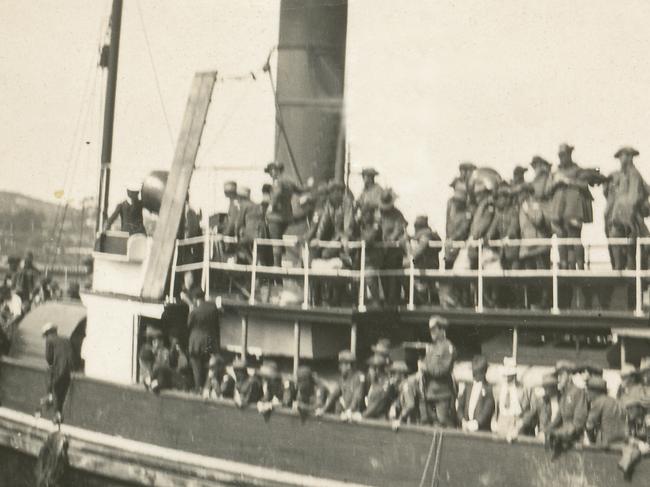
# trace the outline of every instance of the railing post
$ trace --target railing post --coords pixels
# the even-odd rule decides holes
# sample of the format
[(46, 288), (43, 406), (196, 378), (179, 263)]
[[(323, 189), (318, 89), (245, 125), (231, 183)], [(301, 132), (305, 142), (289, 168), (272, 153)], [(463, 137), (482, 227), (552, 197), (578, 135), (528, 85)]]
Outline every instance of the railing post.
[(624, 365), (626, 362), (626, 356), (625, 341), (624, 337), (620, 336), (619, 335), (620, 351), (620, 355), (621, 369), (623, 369)]
[(477, 249), (478, 251), (478, 267), (477, 271), (478, 281), (478, 287), (477, 306), (476, 308), (477, 312), (483, 312), (483, 280), (482, 257), (482, 246), (483, 242), (482, 239), (478, 241)]
[(247, 345), (248, 341), (248, 315), (243, 315), (241, 319), (241, 349), (242, 351), (241, 358), (246, 361), (246, 355), (248, 347)]
[(553, 234), (551, 238), (552, 244), (551, 250), (552, 270), (552, 300), (553, 302), (551, 312), (554, 314), (559, 314), (558, 293), (558, 264), (559, 252), (557, 239), (557, 235)]
[(407, 307), (408, 310), (414, 310), (415, 308), (414, 300), (415, 280), (415, 268), (412, 256), (409, 260), (409, 301)]
[(309, 243), (305, 241), (303, 248), (303, 267), (304, 271), (303, 290), (303, 300), (302, 309), (309, 309), (309, 270), (310, 262)]
[(638, 237), (635, 239), (636, 255), (635, 283), (636, 289), (636, 299), (635, 316), (642, 316), (642, 291), (641, 268), (641, 245)]
[(251, 283), (251, 290), (249, 300), (249, 305), (254, 305), (255, 303), (256, 280), (256, 276), (258, 247), (257, 238), (255, 238), (253, 242), (252, 260)]
[(359, 302), (358, 309), (361, 313), (366, 311), (365, 300), (365, 266), (366, 250), (366, 246), (365, 241), (362, 240), (361, 243), (360, 269), (359, 290)]
[(206, 226), (205, 237), (204, 241), (203, 264), (203, 279), (206, 299), (209, 299), (210, 291), (210, 254), (211, 238), (211, 234), (209, 230), (209, 226)]
[(297, 378), (297, 373), (299, 365), (300, 351), (300, 332), (301, 334), (300, 326), (300, 322), (295, 320), (294, 325), (294, 345), (293, 368), (293, 372), (294, 378)]
[(356, 357), (357, 343), (358, 326), (356, 322), (351, 323), (350, 336), (350, 350), (352, 353), (354, 357)]
[(175, 285), (176, 271), (178, 255), (178, 248), (179, 250), (178, 240), (175, 240), (175, 245), (172, 263), (172, 266), (170, 280), (170, 285), (168, 297), (170, 302), (173, 302), (174, 298), (174, 291)]
[(518, 328), (516, 325), (513, 329), (512, 346), (512, 356), (516, 366), (517, 363), (518, 341)]

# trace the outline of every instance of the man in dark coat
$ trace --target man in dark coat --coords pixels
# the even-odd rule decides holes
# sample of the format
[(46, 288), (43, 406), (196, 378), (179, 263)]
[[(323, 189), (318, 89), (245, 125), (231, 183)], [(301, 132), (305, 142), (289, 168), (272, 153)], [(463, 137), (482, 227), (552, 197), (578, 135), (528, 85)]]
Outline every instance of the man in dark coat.
[(558, 379), (558, 388), (560, 392), (559, 410), (557, 416), (552, 422), (548, 429), (548, 441), (554, 452), (559, 453), (568, 448), (583, 435), (588, 413), (588, 403), (585, 389), (578, 388), (573, 382), (571, 376), (576, 369), (575, 364), (567, 361), (559, 361), (556, 366), (556, 372)]
[(244, 408), (250, 404), (255, 404), (263, 398), (263, 391), (261, 379), (257, 374), (249, 374), (246, 361), (241, 358), (237, 358), (232, 365), (233, 371), (235, 375), (235, 384), (233, 398), (235, 405), (239, 408)]
[(188, 347), (190, 362), (193, 373), (195, 388), (198, 392), (205, 383), (207, 366), (211, 354), (219, 353), (220, 349), (220, 341), (219, 312), (216, 305), (213, 301), (206, 301), (204, 291), (200, 290), (195, 293), (195, 306), (190, 312), (188, 317), (189, 339)]
[(541, 436), (543, 439), (559, 410), (559, 402), (557, 384), (557, 377), (553, 374), (546, 374), (542, 379), (543, 396), (532, 394), (530, 409), (524, 412), (521, 419), (521, 424), (518, 433), (530, 436)]
[[(560, 162), (556, 171), (553, 176), (552, 187), (553, 196), (551, 213), (552, 217), (551, 223), (555, 234), (561, 238), (580, 238), (583, 224), (593, 222), (592, 196), (588, 185), (598, 183), (597, 178), (592, 177), (596, 171), (584, 170), (572, 160), (573, 147), (565, 143), (560, 145), (558, 153)], [(582, 245), (559, 245), (560, 269), (584, 269), (584, 249)]]
[(326, 412), (333, 412), (345, 420), (349, 420), (353, 414), (362, 410), (366, 386), (366, 379), (363, 373), (354, 369), (355, 358), (351, 351), (344, 350), (339, 353), (338, 358), (340, 375), (334, 388), (328, 396), (326, 401), (323, 407), (316, 410), (315, 415), (320, 416)]
[[(414, 228), (415, 232), (410, 247), (410, 254), (407, 259), (412, 259), (413, 263), (415, 269), (430, 270), (439, 268), (439, 254), (442, 247), (433, 247), (429, 244), (442, 241), (437, 232), (433, 231), (428, 223), (428, 217), (425, 215), (416, 216), (414, 223)], [(437, 295), (434, 281), (428, 278), (419, 277), (415, 279), (415, 300), (417, 304), (431, 303), (434, 297), (437, 302)]]
[(37, 290), (40, 272), (33, 264), (33, 254), (30, 250), (25, 256), (16, 275), (14, 286), (17, 295), (21, 298), (23, 309), (29, 306), (30, 301)]
[[(400, 210), (395, 207), (395, 195), (391, 189), (383, 190), (380, 205), (380, 218), (379, 223), (381, 230), (383, 241), (386, 246), (384, 250), (384, 260), (383, 269), (388, 270), (402, 269), (407, 222)], [(401, 277), (391, 276), (382, 277), (382, 283), (387, 304), (395, 305), (399, 302), (402, 281)]]
[[(605, 213), (605, 232), (608, 237), (617, 238), (627, 238), (646, 237), (649, 233), (644, 221), (644, 217), (648, 216), (648, 193), (647, 186), (642, 176), (634, 165), (633, 158), (639, 155), (638, 151), (631, 147), (623, 147), (616, 152), (615, 157), (620, 160), (621, 168), (610, 175), (603, 188), (607, 201)], [(634, 269), (636, 265), (636, 253), (635, 244), (626, 246), (618, 245), (610, 245), (610, 254), (612, 258), (612, 266), (614, 270)]]
[(143, 206), (142, 201), (139, 197), (140, 189), (140, 185), (131, 184), (127, 188), (127, 198), (118, 205), (105, 223), (104, 230), (108, 230), (119, 216), (121, 223), (121, 231), (130, 233), (128, 235), (139, 234), (146, 234), (143, 221)]
[(451, 186), (454, 191), (452, 197), (448, 200), (446, 212), (446, 232), (445, 237), (447, 243), (445, 249), (445, 268), (449, 269), (453, 268), (454, 263), (459, 253), (459, 249), (452, 246), (450, 242), (462, 241), (466, 241), (469, 236), (470, 227), (473, 214), (473, 208), (468, 202), (468, 194), (466, 185), (461, 179), (455, 179)]
[(482, 355), (476, 355), (472, 361), (472, 368), (473, 382), (466, 384), (462, 394), (458, 397), (458, 405), (457, 409), (458, 421), (464, 431), (472, 432), (479, 431), (490, 431), (491, 427), (491, 420), (495, 410), (495, 402), (492, 387), (487, 381), (486, 376), (488, 365), (487, 359)]
[(601, 377), (596, 376), (589, 378), (587, 385), (589, 400), (589, 411), (586, 422), (585, 428), (588, 436), (591, 443), (603, 446), (607, 446), (614, 442), (625, 440), (626, 434), (626, 415), (625, 410), (621, 404), (615, 399), (607, 395), (607, 382)]
[(449, 324), (448, 320), (440, 316), (432, 316), (429, 321), (429, 327), (432, 343), (427, 346), (423, 365), (425, 380), (425, 395), (429, 420), (435, 425), (446, 427), (455, 426), (454, 400), (456, 396), (456, 386), (452, 374), (457, 354), (455, 347), (446, 337), (446, 330)]
[(365, 408), (362, 414), (362, 419), (377, 419), (386, 418), (390, 406), (396, 395), (385, 372), (386, 362), (385, 358), (379, 355), (375, 354), (368, 359), (368, 381), (364, 400), (365, 404)]
[(44, 325), (42, 329), (42, 334), (45, 340), (45, 357), (48, 365), (47, 402), (54, 405), (56, 413), (55, 419), (60, 422), (62, 419), (62, 412), (64, 403), (71, 380), (71, 375), (74, 365), (73, 349), (70, 340), (64, 337), (59, 336), (57, 332), (57, 326), (51, 322)]
[[(505, 183), (501, 183), (497, 190), (497, 196), (495, 202), (495, 212), (492, 224), (488, 231), (487, 240), (499, 240), (520, 239), (519, 214), (519, 205), (511, 187)], [(501, 265), (505, 269), (520, 269), (519, 252), (519, 245), (504, 245), (495, 250), (500, 254)]]
[[(381, 227), (376, 217), (377, 208), (370, 205), (366, 205), (361, 208), (360, 231), (360, 240), (365, 242), (365, 270), (381, 270), (383, 263), (383, 258), (384, 250), (381, 246), (383, 241)], [(366, 302), (368, 304), (379, 304), (381, 301), (379, 281), (379, 276), (366, 276), (365, 280), (367, 289), (371, 295)]]
[(298, 367), (296, 376), (295, 393), (295, 399), (292, 404), (292, 409), (298, 412), (302, 419), (318, 410), (323, 408), (327, 400), (328, 391), (326, 387), (316, 376), (311, 370), (311, 368), (305, 365)]

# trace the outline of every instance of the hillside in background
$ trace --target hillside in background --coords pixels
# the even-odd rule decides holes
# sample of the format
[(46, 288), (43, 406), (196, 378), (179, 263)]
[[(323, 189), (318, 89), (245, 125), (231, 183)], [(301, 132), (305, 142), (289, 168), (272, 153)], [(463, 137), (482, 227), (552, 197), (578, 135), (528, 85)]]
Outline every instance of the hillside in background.
[(68, 205), (67, 209), (64, 204), (51, 203), (13, 192), (0, 191), (0, 256), (23, 256), (28, 250), (34, 252), (36, 261), (42, 265), (60, 264), (67, 265), (76, 265), (80, 260), (79, 255), (88, 254), (93, 247), (95, 218), (95, 202), (89, 199), (84, 201), (84, 209)]

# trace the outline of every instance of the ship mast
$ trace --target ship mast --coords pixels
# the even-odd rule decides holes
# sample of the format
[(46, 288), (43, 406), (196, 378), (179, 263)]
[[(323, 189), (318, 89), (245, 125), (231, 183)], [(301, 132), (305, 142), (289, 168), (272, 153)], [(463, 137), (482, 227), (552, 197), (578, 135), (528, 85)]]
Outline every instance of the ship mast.
[(102, 231), (104, 223), (108, 217), (108, 207), (110, 183), (110, 173), (112, 154), (113, 131), (117, 77), (121, 23), (123, 0), (113, 0), (110, 24), (111, 34), (108, 49), (108, 57), (107, 66), (108, 70), (104, 114), (100, 177), (99, 181), (98, 208), (96, 227), (98, 233)]

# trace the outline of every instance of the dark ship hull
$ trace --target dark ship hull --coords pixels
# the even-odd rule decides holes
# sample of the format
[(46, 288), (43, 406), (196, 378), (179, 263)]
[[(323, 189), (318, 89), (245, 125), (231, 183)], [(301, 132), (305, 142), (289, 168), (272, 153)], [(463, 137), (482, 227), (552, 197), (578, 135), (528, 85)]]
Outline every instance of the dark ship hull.
[[(90, 435), (99, 433), (93, 444), (102, 450), (101, 462), (85, 461), (72, 467), (93, 474), (122, 472), (112, 485), (147, 485), (159, 475), (174, 473), (176, 485), (334, 485), (345, 483), (382, 486), (424, 485), (454, 486), (465, 485), (520, 485), (589, 486), (644, 485), (650, 473), (650, 463), (641, 461), (630, 483), (625, 481), (616, 466), (621, 452), (586, 447), (569, 452), (554, 460), (541, 443), (526, 438), (510, 444), (489, 434), (467, 434), (457, 431), (407, 427), (395, 434), (385, 423), (374, 422), (352, 425), (328, 419), (318, 420), (310, 418), (304, 421), (289, 412), (275, 412), (267, 421), (253, 408), (242, 410), (223, 402), (209, 402), (181, 393), (166, 393), (156, 396), (138, 387), (123, 386), (77, 376), (73, 381), (65, 409), (66, 422), (74, 430), (81, 428)], [(25, 446), (26, 431), (32, 434), (40, 428), (27, 425), (5, 414), (32, 413), (44, 383), (44, 370), (5, 358), (1, 364), (0, 389), (4, 409), (0, 410), (3, 458), (11, 458), (7, 465), (28, 468), (36, 452)], [(135, 454), (118, 446), (120, 440), (150, 447)], [(86, 440), (71, 435), (71, 451)], [(101, 446), (102, 433), (114, 438)]]

